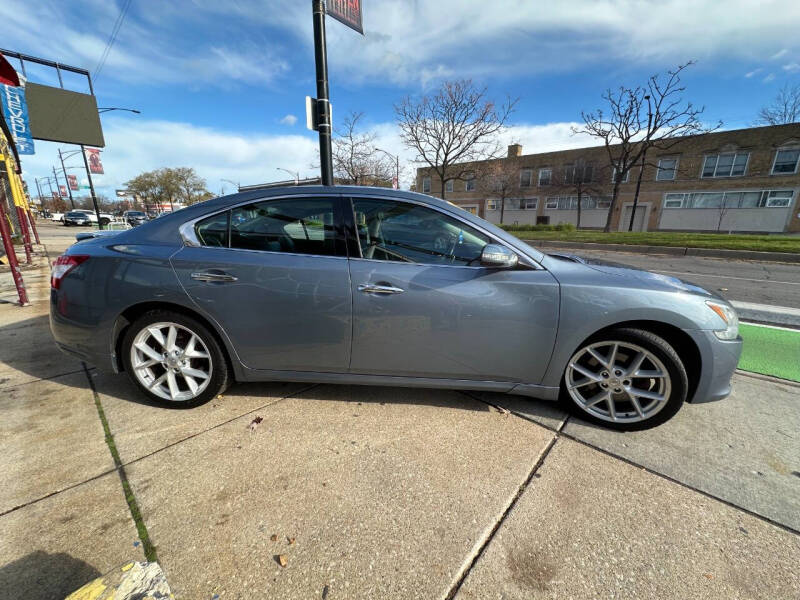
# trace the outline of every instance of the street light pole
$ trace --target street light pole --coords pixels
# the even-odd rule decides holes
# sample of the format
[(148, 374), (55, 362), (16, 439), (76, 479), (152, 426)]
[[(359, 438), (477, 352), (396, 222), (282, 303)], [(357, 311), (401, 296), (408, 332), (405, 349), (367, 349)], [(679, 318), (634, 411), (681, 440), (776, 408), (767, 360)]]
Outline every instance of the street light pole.
[(396, 188), (394, 189), (399, 189), (399, 178), (400, 174), (399, 165), (399, 155), (394, 155), (385, 150), (379, 148), (375, 148), (375, 150), (382, 152), (394, 160), (396, 164)]
[(325, 21), (325, 7), (324, 0), (312, 0), (317, 96), (316, 100), (317, 114), (317, 125), (319, 133), (321, 180), (322, 185), (329, 186), (333, 185), (333, 171), (331, 137), (331, 127), (327, 61)]
[(64, 163), (63, 156), (59, 147), (58, 153), (64, 175), (65, 180), (72, 208), (74, 209), (75, 205), (74, 206), (74, 201), (71, 189), (69, 185), (69, 182), (66, 169)]

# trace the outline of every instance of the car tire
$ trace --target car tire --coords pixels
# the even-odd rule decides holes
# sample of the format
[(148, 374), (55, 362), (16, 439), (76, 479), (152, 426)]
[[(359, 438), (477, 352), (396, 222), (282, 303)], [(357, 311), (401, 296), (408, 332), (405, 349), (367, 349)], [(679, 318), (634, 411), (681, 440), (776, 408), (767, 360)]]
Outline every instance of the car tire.
[[(162, 310), (154, 310), (146, 313), (134, 321), (126, 330), (121, 346), (121, 357), (124, 368), (130, 379), (148, 399), (160, 405), (175, 408), (191, 408), (205, 403), (225, 391), (231, 380), (229, 367), (223, 350), (215, 335), (204, 325), (195, 319), (177, 312)], [(170, 327), (175, 329), (171, 350), (168, 346), (171, 333)], [(199, 376), (202, 371), (208, 375), (205, 379)], [(190, 343), (191, 335), (196, 338), (194, 344)], [(162, 362), (155, 362), (160, 354)], [(143, 345), (150, 349), (142, 352)], [(173, 382), (177, 392), (173, 391)]]
[(561, 383), (561, 403), (574, 415), (581, 419), (615, 430), (632, 431), (648, 429), (664, 423), (676, 414), (686, 400), (689, 386), (685, 366), (675, 349), (661, 337), (645, 330), (633, 328), (617, 328), (590, 338), (573, 354), (565, 368)]

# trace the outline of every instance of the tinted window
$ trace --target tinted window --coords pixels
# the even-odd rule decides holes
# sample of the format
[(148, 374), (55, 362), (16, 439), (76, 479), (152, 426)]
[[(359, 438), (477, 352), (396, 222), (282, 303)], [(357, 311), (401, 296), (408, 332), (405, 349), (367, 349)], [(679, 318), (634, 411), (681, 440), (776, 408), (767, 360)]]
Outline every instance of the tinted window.
[(478, 265), (483, 247), (490, 242), (490, 238), (456, 219), (431, 209), (416, 205), (384, 200), (361, 200), (355, 199), (353, 205), (361, 249), (363, 258), (431, 264), (464, 265)]
[(229, 212), (214, 215), (198, 222), (196, 225), (196, 232), (198, 239), (203, 246), (224, 247), (228, 247), (228, 220)]
[(232, 248), (276, 252), (281, 252), (332, 256), (337, 255), (336, 246), (336, 234), (334, 218), (334, 200), (323, 198), (296, 198), (259, 202), (236, 208), (231, 211), (230, 244)]

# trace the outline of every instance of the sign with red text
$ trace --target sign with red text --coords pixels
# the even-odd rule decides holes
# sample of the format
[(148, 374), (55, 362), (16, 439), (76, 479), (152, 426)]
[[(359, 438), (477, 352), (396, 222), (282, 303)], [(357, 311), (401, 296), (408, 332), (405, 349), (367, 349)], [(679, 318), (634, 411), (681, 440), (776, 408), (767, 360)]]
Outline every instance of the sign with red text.
[(326, 5), (326, 10), (327, 14), (363, 35), (363, 31), (361, 5), (361, 0), (327, 0)]

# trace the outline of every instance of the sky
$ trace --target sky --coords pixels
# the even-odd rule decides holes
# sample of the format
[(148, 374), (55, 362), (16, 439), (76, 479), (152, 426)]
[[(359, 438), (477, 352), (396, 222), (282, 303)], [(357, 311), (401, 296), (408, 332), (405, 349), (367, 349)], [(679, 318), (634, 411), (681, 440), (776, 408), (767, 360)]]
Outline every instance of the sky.
[[(392, 107), (404, 97), (430, 94), (445, 80), (470, 78), (493, 99), (519, 98), (502, 143), (521, 142), (524, 154), (591, 145), (592, 140), (571, 133), (582, 112), (601, 108), (604, 89), (645, 84), (649, 76), (692, 60), (697, 62), (685, 75), (686, 98), (705, 109), (703, 120), (732, 129), (752, 126), (759, 108), (769, 102), (783, 85), (800, 83), (800, 2), (792, 0), (659, 0), (572, 0), (565, 2), (530, 0), (363, 0), (364, 37), (329, 17), (327, 22), (330, 93), (335, 126), (351, 111), (363, 112), (365, 129), (376, 134), (378, 147), (401, 156), (404, 188), (413, 180), (415, 155), (401, 143)], [(215, 194), (232, 193), (236, 186), (290, 178), (283, 168), (307, 177), (316, 175), (317, 134), (305, 128), (305, 95), (316, 95), (310, 1), (301, 0), (4, 0), (0, 5), (4, 48), (83, 68), (93, 73), (98, 106), (135, 108), (142, 114), (117, 111), (103, 114), (105, 175), (94, 177), (97, 191), (110, 197), (137, 173), (162, 167), (193, 166)], [(71, 150), (70, 145), (36, 141), (36, 155), (22, 157), (24, 177), (35, 191), (34, 177), (51, 176), (58, 149)], [(58, 86), (54, 71), (29, 66), (28, 80)], [(85, 82), (76, 76), (64, 79), (67, 88), (86, 92)], [(124, 6), (129, 6), (112, 45), (106, 48)], [(79, 154), (67, 161), (69, 166), (81, 165)]]

